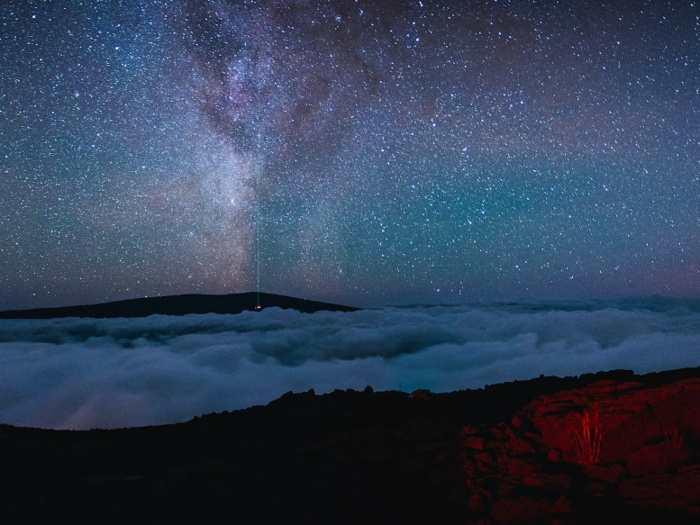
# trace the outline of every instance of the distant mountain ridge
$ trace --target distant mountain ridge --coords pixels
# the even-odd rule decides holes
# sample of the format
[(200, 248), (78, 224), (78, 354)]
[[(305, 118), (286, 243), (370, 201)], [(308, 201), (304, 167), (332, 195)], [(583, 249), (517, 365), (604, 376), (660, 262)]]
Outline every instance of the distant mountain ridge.
[[(140, 298), (99, 304), (11, 311), (0, 312), (0, 319), (45, 319), (70, 317), (89, 318), (117, 318), (146, 317), (152, 315), (179, 315), (212, 313), (225, 314), (234, 314), (249, 310), (254, 310), (257, 305), (257, 292), (221, 295), (193, 294), (159, 297)], [(260, 304), (263, 308), (278, 307), (285, 309), (294, 309), (304, 313), (313, 313), (319, 311), (336, 311), (349, 312), (358, 310), (358, 308), (273, 294), (260, 293)]]

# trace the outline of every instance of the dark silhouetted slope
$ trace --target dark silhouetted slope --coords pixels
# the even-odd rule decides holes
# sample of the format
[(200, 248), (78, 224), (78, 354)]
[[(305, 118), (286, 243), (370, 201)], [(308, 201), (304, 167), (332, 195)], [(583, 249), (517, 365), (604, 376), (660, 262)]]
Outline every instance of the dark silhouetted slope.
[[(217, 295), (195, 294), (134, 299), (100, 304), (0, 312), (0, 318), (44, 319), (70, 317), (97, 318), (116, 318), (145, 317), (156, 314), (169, 315), (203, 314), (207, 313), (234, 314), (247, 310), (254, 310), (257, 304), (255, 291), (241, 294)], [(355, 311), (357, 308), (273, 294), (260, 293), (260, 303), (263, 308), (278, 307), (285, 309), (293, 309), (306, 313), (312, 313), (318, 311)]]
[[(59, 431), (0, 425), (0, 522), (5, 523), (128, 523), (132, 524), (253, 523), (452, 525), (548, 525), (697, 524), (700, 511), (700, 461), (698, 439), (700, 428), (700, 369), (686, 369), (640, 376), (623, 370), (565, 378), (546, 377), (445, 394), (359, 391), (289, 393), (263, 407), (206, 415), (180, 424), (113, 430)], [(582, 410), (596, 414), (592, 422), (602, 433), (599, 462), (580, 466), (576, 460), (576, 435), (582, 430)]]

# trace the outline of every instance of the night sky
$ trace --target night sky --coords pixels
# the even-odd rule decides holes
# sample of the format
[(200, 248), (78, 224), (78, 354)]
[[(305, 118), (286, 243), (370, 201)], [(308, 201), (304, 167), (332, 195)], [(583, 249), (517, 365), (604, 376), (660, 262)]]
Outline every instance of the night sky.
[(0, 9), (0, 310), (69, 305), (184, 293), (233, 293), (255, 290), (258, 259), (261, 291), (360, 306), (397, 304), (663, 295), (696, 297), (700, 292), (700, 5), (693, 1), (533, 2), (297, 1), (9, 1)]

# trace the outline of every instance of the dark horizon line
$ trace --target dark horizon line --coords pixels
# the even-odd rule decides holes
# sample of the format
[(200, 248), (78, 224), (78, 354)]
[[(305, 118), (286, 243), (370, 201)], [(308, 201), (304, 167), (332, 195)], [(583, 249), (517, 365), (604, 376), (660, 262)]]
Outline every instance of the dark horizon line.
[(72, 317), (85, 318), (121, 318), (144, 317), (152, 315), (179, 315), (212, 313), (223, 314), (236, 314), (247, 310), (254, 311), (259, 305), (263, 308), (278, 307), (285, 309), (294, 309), (304, 313), (313, 313), (321, 310), (351, 312), (361, 309), (354, 307), (260, 292), (258, 305), (258, 291), (232, 294), (183, 294), (179, 295), (135, 298), (96, 304), (16, 310), (0, 311), (0, 319), (46, 319)]
[(177, 295), (133, 298), (94, 304), (24, 309), (15, 309), (0, 311), (0, 319), (46, 319), (71, 317), (82, 318), (135, 318), (153, 315), (181, 315), (214, 313), (221, 314), (235, 314), (250, 310), (254, 312), (259, 304), (263, 308), (277, 307), (297, 310), (303, 313), (312, 313), (320, 311), (330, 311), (351, 312), (361, 310), (373, 310), (385, 308), (445, 307), (462, 306), (486, 308), (511, 308), (532, 312), (553, 310), (576, 311), (591, 311), (610, 308), (626, 311), (631, 310), (645, 310), (661, 312), (682, 308), (700, 314), (700, 296), (668, 296), (659, 294), (608, 298), (583, 297), (575, 299), (519, 299), (486, 301), (482, 299), (460, 303), (429, 303), (389, 304), (384, 306), (357, 307), (263, 292), (253, 291), (233, 294), (181, 294)]

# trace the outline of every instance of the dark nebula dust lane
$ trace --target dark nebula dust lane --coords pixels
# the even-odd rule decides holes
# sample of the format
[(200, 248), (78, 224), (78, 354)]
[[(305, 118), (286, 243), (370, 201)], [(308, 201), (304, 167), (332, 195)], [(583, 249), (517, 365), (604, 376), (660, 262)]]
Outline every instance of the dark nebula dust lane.
[(696, 2), (533, 2), (205, 1), (126, 1), (118, 2), (5, 2), (0, 9), (0, 302), (1, 310), (93, 303), (156, 295), (253, 291), (259, 258), (262, 291), (356, 306), (463, 302), (477, 299), (613, 297), (651, 295), (697, 295), (699, 286), (700, 220), (700, 8)]

